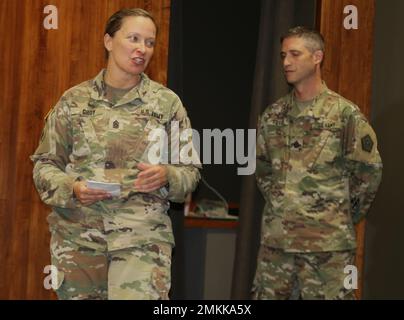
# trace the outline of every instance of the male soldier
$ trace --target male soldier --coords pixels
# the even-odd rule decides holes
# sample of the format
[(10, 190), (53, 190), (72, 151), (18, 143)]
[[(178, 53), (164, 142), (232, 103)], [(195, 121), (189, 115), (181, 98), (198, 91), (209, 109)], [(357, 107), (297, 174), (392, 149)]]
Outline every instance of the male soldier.
[(356, 243), (354, 225), (365, 216), (374, 198), (381, 180), (382, 164), (377, 148), (376, 134), (356, 105), (329, 89), (321, 78), (321, 66), (324, 56), (324, 39), (318, 32), (304, 27), (291, 28), (281, 39), (281, 57), (286, 80), (294, 88), (291, 92), (266, 109), (259, 120), (257, 146), (257, 167), (256, 174), (258, 185), (266, 201), (263, 217), (262, 236), (253, 291), (254, 299), (288, 299), (297, 292), (301, 299), (354, 299), (354, 292), (344, 288), (345, 267), (354, 263)]

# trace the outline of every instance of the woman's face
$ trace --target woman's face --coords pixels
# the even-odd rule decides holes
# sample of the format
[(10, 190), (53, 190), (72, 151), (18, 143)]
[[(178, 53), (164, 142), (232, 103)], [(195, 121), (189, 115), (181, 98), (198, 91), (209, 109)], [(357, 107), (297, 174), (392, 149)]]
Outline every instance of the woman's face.
[(122, 72), (132, 76), (140, 74), (146, 69), (153, 55), (156, 35), (156, 28), (152, 20), (148, 18), (136, 16), (137, 17), (127, 17), (123, 19), (121, 28), (111, 38), (107, 33), (104, 38), (104, 44), (109, 53), (109, 62), (108, 66), (114, 69), (114, 71)]

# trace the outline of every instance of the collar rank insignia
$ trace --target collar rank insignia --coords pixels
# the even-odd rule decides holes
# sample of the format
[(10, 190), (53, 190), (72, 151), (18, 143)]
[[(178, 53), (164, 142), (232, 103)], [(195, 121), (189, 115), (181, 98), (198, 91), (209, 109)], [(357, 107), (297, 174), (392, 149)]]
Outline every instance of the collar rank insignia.
[(119, 129), (119, 122), (120, 121), (116, 120), (114, 121), (113, 122), (113, 128), (115, 129)]
[(374, 143), (372, 139), (368, 134), (361, 139), (361, 142), (362, 150), (366, 152), (371, 153), (372, 149), (373, 149)]

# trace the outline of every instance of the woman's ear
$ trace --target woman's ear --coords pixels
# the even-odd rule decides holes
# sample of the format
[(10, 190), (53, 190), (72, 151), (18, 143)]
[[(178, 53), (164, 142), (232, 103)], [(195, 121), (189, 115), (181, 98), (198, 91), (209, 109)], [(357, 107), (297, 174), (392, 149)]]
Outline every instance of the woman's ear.
[(108, 52), (112, 51), (112, 38), (107, 32), (104, 36), (104, 45), (106, 49)]

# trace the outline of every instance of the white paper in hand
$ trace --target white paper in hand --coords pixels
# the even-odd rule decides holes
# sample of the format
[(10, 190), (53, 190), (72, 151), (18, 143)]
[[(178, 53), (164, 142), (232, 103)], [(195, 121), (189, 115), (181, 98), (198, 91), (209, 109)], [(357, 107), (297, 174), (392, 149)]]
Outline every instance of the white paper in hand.
[(87, 183), (87, 187), (93, 189), (99, 189), (104, 190), (111, 194), (111, 195), (115, 197), (119, 197), (121, 192), (121, 185), (118, 183), (113, 183), (99, 182), (91, 180), (88, 180)]

